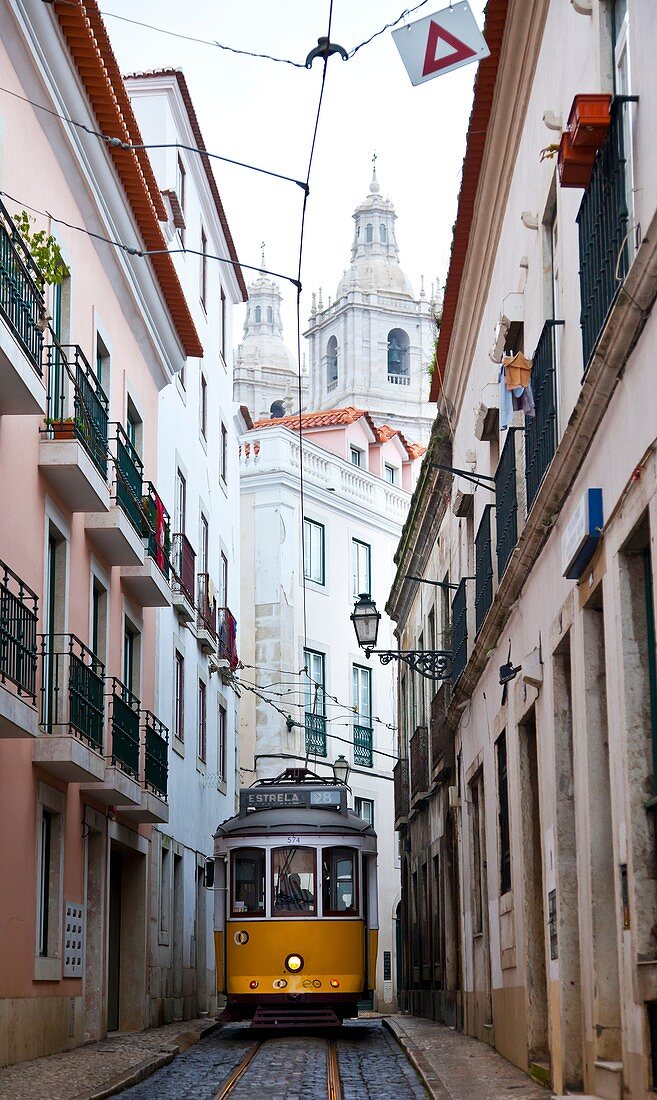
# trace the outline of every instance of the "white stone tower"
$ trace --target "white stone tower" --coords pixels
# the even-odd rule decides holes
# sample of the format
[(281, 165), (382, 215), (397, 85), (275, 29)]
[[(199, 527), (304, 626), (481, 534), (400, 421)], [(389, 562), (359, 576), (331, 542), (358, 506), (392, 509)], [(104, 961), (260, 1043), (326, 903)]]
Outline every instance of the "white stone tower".
[(396, 214), (391, 200), (382, 197), (374, 169), (367, 198), (357, 206), (353, 216), (355, 224), (350, 267), (344, 273), (338, 285), (335, 301), (324, 308), (321, 294), (314, 296), (306, 338), (309, 343), (308, 409), (317, 410), (351, 405), (368, 410), (376, 423), (385, 422), (402, 431), (410, 439), (427, 443), (436, 411), (427, 402), (430, 382), (427, 369), (433, 357), (434, 343), (432, 313), (435, 303), (427, 301), (423, 289), (416, 299), (410, 282), (401, 268), (395, 233)]
[[(297, 362), (283, 340), (280, 305), (281, 292), (277, 281), (261, 273), (258, 279), (248, 287), (249, 298), (243, 332), (243, 340), (234, 354), (234, 401), (240, 405), (246, 405), (254, 419), (287, 415), (299, 411), (298, 379)], [(302, 408), (307, 408), (307, 375), (302, 370)], [(264, 249), (261, 261), (264, 268)]]

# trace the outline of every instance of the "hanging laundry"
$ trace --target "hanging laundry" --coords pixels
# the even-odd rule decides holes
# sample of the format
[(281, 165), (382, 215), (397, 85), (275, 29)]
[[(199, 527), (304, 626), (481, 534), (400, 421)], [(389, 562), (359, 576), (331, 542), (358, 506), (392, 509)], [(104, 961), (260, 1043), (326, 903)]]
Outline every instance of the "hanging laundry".
[(513, 390), (519, 387), (525, 388), (530, 382), (532, 365), (532, 361), (526, 358), (522, 353), (519, 352), (514, 355), (508, 355), (503, 357), (502, 362), (505, 374), (505, 384), (508, 390)]
[[(499, 421), (500, 431), (505, 431), (512, 424), (514, 413), (514, 391), (507, 388), (506, 384), (504, 363), (501, 363), (499, 371), (500, 397), (499, 402)], [(523, 391), (522, 387), (516, 387), (517, 395), (517, 399), (521, 398)]]

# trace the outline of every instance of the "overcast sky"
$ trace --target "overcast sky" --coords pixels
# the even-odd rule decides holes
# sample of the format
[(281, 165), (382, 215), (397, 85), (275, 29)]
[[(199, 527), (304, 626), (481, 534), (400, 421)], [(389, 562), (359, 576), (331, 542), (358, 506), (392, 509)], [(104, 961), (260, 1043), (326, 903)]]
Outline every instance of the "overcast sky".
[[(345, 63), (338, 55), (330, 58), (310, 186), (302, 274), (302, 331), (306, 327), (312, 292), (322, 286), (325, 306), (350, 258), (354, 208), (368, 193), (374, 151), (382, 193), (393, 200), (398, 217), (397, 232), (401, 263), (418, 294), (423, 273), (428, 295), (433, 281), (446, 275), (476, 65), (471, 65), (412, 88), (389, 29)], [(322, 72), (320, 59), (310, 70), (242, 56), (135, 26), (110, 14), (136, 19), (182, 34), (216, 40), (230, 46), (302, 61), (327, 29), (328, 0), (243, 0), (239, 3), (210, 0), (100, 0), (106, 23), (122, 72), (174, 66), (184, 70), (208, 150), (301, 179), (305, 179)], [(296, 277), (303, 193), (297, 186), (215, 162), (214, 169), (240, 260), (259, 264), (261, 243), (266, 242), (266, 267)], [(404, 0), (334, 0), (332, 39), (348, 51), (402, 13)], [(296, 342), (295, 289), (283, 282), (285, 340), (293, 350)], [(429, 1), (409, 21), (431, 14), (447, 5)], [(470, 0), (478, 25), (483, 27), (484, 0)], [(241, 339), (243, 310), (237, 312), (234, 341)]]

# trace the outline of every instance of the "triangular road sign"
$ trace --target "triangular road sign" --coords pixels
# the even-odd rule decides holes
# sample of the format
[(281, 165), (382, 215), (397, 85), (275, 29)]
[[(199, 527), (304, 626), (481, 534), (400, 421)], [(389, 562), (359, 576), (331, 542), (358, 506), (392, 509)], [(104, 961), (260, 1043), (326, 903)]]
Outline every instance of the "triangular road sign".
[(475, 20), (467, 0), (458, 0), (449, 7), (414, 23), (396, 28), (393, 32), (393, 37), (413, 85), (417, 85), (466, 64), (489, 56), (490, 52)]
[[(459, 63), (465, 62), (477, 56), (477, 51), (452, 34), (431, 18), (428, 36), (422, 76), (426, 77), (436, 73), (447, 67), (451, 67)], [(436, 57), (438, 42), (442, 40), (452, 47), (452, 51), (445, 56)]]

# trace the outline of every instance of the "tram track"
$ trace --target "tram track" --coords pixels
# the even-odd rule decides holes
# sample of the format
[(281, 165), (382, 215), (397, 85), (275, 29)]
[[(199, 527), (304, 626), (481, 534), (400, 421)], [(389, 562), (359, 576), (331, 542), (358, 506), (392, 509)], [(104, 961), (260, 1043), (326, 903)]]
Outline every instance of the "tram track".
[[(212, 1100), (226, 1100), (231, 1094), (240, 1081), (245, 1077), (254, 1059), (265, 1044), (275, 1043), (275, 1039), (258, 1040), (250, 1047), (214, 1096)], [(334, 1039), (327, 1039), (326, 1076), (327, 1096), (328, 1100), (342, 1100), (342, 1090), (340, 1077), (337, 1044)]]

